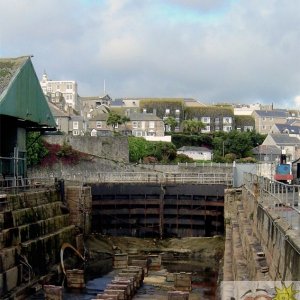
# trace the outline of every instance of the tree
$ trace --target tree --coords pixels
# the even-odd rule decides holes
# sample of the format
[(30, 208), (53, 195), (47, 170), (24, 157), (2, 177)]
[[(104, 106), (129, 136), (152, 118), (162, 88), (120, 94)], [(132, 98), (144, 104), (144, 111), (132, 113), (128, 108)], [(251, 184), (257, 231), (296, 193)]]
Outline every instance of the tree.
[(130, 120), (128, 117), (124, 116), (122, 116), (114, 112), (109, 112), (107, 120), (107, 124), (108, 126), (112, 126), (114, 132), (118, 125), (124, 124)]
[(190, 120), (185, 120), (182, 122), (183, 128), (183, 132), (186, 133), (193, 134), (197, 133), (201, 133), (201, 130), (205, 128), (205, 124), (203, 122), (196, 120), (192, 119), (194, 120), (188, 119)]
[(129, 153), (129, 158), (130, 162), (138, 162), (144, 158), (144, 157), (149, 156), (152, 151), (152, 148), (150, 151), (150, 143), (143, 138), (139, 137), (128, 137)]
[(215, 132), (213, 138), (214, 160), (216, 159), (220, 160), (221, 157), (225, 158), (228, 153), (232, 158), (234, 154), (238, 158), (243, 158), (252, 156), (251, 150), (259, 144), (261, 144), (264, 139), (263, 135), (253, 132), (242, 132), (235, 130), (228, 133), (222, 132)]
[(43, 157), (45, 157), (48, 153), (49, 152), (45, 146), (39, 132), (28, 132), (26, 138), (27, 164), (28, 166), (32, 166), (36, 165), (40, 163)]
[(170, 130), (167, 131), (169, 131), (174, 132), (176, 127), (178, 124), (178, 123), (174, 117), (169, 117), (163, 122), (166, 123), (164, 124), (168, 126)]

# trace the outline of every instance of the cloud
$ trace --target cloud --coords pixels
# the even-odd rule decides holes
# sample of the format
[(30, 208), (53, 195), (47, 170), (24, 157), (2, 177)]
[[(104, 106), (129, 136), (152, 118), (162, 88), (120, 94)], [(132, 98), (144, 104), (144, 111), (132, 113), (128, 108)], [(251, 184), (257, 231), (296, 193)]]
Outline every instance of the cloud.
[(3, 13), (0, 22), (0, 55), (5, 57), (29, 54), (34, 54), (33, 63), (40, 78), (45, 68), (50, 78), (60, 80), (64, 79), (77, 80), (81, 96), (102, 94), (104, 78), (106, 81), (107, 91), (114, 97), (156, 96), (193, 97), (209, 103), (221, 101), (274, 103), (280, 106), (299, 95), (300, 79), (299, 74), (300, 64), (297, 51), (300, 45), (300, 26), (298, 18), (300, 11), (300, 1), (291, 0), (283, 4), (278, 0), (241, 0), (237, 1), (205, 0), (201, 1), (161, 0), (146, 0), (142, 1), (124, 0), (89, 1), (57, 0), (40, 1), (36, 0), (1, 0), (0, 9)]

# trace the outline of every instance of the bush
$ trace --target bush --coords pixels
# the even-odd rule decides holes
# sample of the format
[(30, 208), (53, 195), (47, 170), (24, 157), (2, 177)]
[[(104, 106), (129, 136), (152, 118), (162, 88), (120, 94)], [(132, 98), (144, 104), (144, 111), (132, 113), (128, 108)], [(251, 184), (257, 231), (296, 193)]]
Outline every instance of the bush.
[(194, 160), (188, 156), (184, 154), (178, 154), (175, 159), (174, 162), (177, 163), (190, 163), (194, 162)]

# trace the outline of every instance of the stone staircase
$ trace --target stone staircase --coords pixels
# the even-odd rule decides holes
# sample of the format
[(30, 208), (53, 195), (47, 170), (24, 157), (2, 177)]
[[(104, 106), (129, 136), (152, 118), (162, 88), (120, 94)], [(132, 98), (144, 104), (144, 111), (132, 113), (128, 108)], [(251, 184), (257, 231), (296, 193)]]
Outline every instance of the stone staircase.
[(43, 190), (25, 192), (13, 195), (7, 194), (1, 196), (0, 203), (0, 299), (13, 299), (20, 294), (26, 294), (32, 285), (38, 281), (38, 279), (47, 274), (53, 266), (59, 262), (59, 252), (61, 245), (65, 242), (74, 243), (75, 235), (75, 226), (69, 224), (69, 215), (68, 211), (62, 202), (59, 194), (56, 189), (47, 188)]

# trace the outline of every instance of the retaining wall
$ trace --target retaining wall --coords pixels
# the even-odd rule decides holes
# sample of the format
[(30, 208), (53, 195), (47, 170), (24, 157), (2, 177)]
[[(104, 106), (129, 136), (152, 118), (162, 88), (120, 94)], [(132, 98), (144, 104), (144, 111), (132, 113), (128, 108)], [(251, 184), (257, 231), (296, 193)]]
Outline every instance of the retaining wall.
[(0, 212), (0, 299), (15, 299), (14, 296), (22, 290), (26, 293), (26, 288), (42, 276), (47, 274), (55, 264), (59, 263), (59, 253), (61, 245), (65, 242), (74, 243), (75, 235), (74, 226), (69, 224), (69, 219), (68, 212), (61, 201), (59, 192), (55, 189), (48, 188), (47, 190), (26, 192), (15, 195), (1, 195)]
[(252, 190), (247, 188), (227, 190), (225, 192), (225, 203), (224, 214), (226, 226), (226, 238), (224, 258), (224, 281), (239, 281), (248, 280), (252, 281), (263, 280), (278, 280), (282, 281), (299, 280), (300, 276), (300, 271), (299, 267), (300, 261), (300, 239), (298, 230), (292, 229), (287, 222), (276, 213), (276, 209), (284, 209), (284, 207), (274, 208), (276, 207), (265, 206), (260, 196), (259, 187), (254, 183)]

